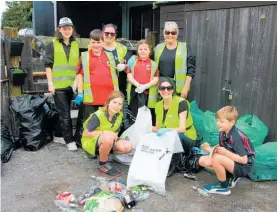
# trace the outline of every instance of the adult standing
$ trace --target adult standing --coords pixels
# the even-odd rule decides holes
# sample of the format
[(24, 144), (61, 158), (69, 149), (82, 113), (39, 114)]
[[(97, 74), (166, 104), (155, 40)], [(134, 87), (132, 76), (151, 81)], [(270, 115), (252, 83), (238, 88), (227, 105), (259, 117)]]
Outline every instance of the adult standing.
[(118, 81), (118, 77), (116, 71), (116, 64), (112, 53), (103, 50), (103, 40), (102, 31), (98, 29), (94, 29), (90, 34), (90, 43), (87, 51), (82, 53), (78, 63), (76, 71), (77, 75), (78, 95), (76, 98), (75, 103), (80, 105), (83, 100), (83, 104), (80, 108), (78, 116), (78, 122), (76, 128), (75, 140), (80, 143), (80, 135), (82, 135), (83, 128), (82, 127), (84, 121), (87, 120), (90, 115), (91, 114), (98, 110), (98, 108), (103, 106), (111, 92), (119, 90)]
[(126, 95), (126, 88), (127, 80), (126, 75), (124, 71), (127, 67), (127, 62), (131, 55), (131, 53), (127, 51), (127, 47), (115, 41), (116, 39), (117, 31), (117, 27), (113, 24), (106, 24), (108, 25), (104, 25), (102, 30), (104, 38), (104, 51), (112, 53), (114, 57), (116, 65), (116, 68), (119, 73), (118, 75), (119, 79), (119, 88), (121, 92), (125, 95)]
[(65, 142), (69, 150), (73, 151), (77, 149), (76, 143), (73, 141), (72, 126), (70, 114), (71, 102), (73, 95), (72, 87), (74, 80), (76, 76), (76, 72), (75, 72), (79, 57), (79, 46), (75, 39), (74, 32), (74, 28), (71, 19), (65, 17), (60, 19), (58, 28), (56, 33), (56, 37), (46, 48), (45, 65), (49, 92), (54, 95), (54, 99), (57, 110), (59, 114), (59, 118), (61, 125), (62, 134)]
[(175, 80), (176, 90), (177, 94), (184, 98), (187, 98), (190, 87), (191, 82), (195, 74), (195, 58), (196, 57), (192, 56), (190, 48), (188, 46), (187, 42), (182, 42), (178, 41), (179, 28), (176, 22), (165, 22), (164, 33), (165, 42), (157, 45), (154, 50), (154, 58), (160, 72), (160, 77), (168, 77)]

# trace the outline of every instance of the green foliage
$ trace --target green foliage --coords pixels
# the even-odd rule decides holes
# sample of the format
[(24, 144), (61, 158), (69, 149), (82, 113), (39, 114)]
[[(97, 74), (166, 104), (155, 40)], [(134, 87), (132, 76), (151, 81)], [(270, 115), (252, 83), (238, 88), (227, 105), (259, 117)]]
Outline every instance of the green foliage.
[(32, 15), (33, 5), (33, 1), (6, 1), (7, 8), (4, 13), (3, 11), (1, 23), (2, 21), (2, 27), (9, 27), (22, 28), (31, 27), (32, 25)]

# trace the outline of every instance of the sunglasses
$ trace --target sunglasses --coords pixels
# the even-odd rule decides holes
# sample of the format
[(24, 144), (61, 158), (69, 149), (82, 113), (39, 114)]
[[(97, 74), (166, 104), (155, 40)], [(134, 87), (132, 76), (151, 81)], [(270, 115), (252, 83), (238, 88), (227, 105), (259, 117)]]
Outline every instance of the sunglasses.
[(177, 31), (165, 31), (165, 35), (170, 35), (168, 34), (177, 35)]
[(105, 36), (109, 36), (109, 34), (112, 38), (113, 37), (117, 34), (109, 32), (104, 32)]
[(165, 91), (167, 89), (169, 91), (173, 90), (173, 86), (161, 86), (160, 85), (159, 90)]

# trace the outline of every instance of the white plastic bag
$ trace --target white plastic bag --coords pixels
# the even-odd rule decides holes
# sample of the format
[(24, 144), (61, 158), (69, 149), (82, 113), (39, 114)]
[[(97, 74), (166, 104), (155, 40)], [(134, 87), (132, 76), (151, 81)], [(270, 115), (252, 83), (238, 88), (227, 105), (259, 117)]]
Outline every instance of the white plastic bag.
[(140, 140), (135, 153), (129, 169), (127, 180), (127, 187), (130, 187), (138, 185), (146, 185), (152, 187), (156, 191), (161, 194), (165, 194), (165, 182), (173, 153), (178, 152), (182, 152), (183, 150), (182, 146), (174, 143), (181, 142), (176, 139), (177, 134), (175, 130), (167, 133), (159, 138), (155, 133), (150, 133), (143, 136)]
[(130, 154), (123, 154), (121, 155), (113, 154), (112, 157), (113, 160), (124, 165), (128, 166), (130, 165), (133, 158), (133, 153), (128, 153)]
[(132, 161), (133, 155), (140, 138), (147, 134), (152, 132), (152, 119), (150, 110), (145, 106), (143, 107), (139, 108), (137, 117), (135, 123), (126, 130), (124, 131), (120, 137), (122, 139), (130, 141), (134, 150), (131, 153), (122, 155), (118, 155), (114, 154), (112, 159), (124, 165), (130, 165), (131, 161)]
[[(135, 123), (131, 126), (132, 128), (131, 134), (129, 138), (131, 143), (132, 143), (134, 149), (136, 149), (136, 147), (141, 138), (145, 135), (152, 132), (152, 119), (150, 109), (149, 109), (145, 106), (144, 106), (138, 109), (138, 115), (137, 115)], [(132, 127), (133, 126), (135, 127)]]

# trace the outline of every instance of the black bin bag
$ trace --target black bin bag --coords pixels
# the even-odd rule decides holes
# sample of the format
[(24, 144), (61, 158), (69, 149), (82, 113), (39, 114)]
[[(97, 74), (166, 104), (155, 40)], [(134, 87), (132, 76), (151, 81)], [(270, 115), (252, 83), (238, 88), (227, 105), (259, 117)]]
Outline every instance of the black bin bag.
[[(55, 104), (50, 101), (48, 98), (46, 102), (44, 105), (45, 114), (44, 116), (42, 128), (43, 126), (43, 128), (46, 140), (46, 143), (53, 141), (53, 133), (56, 129), (57, 124), (59, 124), (59, 117)], [(60, 131), (61, 133), (61, 130)]]
[(25, 150), (30, 151), (35, 151), (39, 149), (44, 145), (49, 142), (51, 138), (45, 134), (48, 130), (45, 130), (45, 124), (44, 122), (46, 113), (44, 105), (47, 99), (46, 97), (42, 98), (36, 98), (32, 96), (27, 96), (21, 97), (19, 96), (12, 99), (11, 109), (17, 122), (19, 123), (19, 136), (22, 140), (22, 145)]
[(8, 126), (6, 125), (2, 119), (1, 120), (1, 162), (4, 163), (8, 162), (10, 159), (12, 155), (13, 149), (14, 151), (14, 144), (12, 136), (11, 137), (10, 132)]

